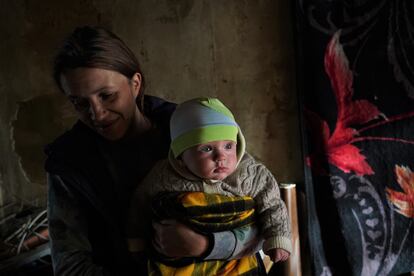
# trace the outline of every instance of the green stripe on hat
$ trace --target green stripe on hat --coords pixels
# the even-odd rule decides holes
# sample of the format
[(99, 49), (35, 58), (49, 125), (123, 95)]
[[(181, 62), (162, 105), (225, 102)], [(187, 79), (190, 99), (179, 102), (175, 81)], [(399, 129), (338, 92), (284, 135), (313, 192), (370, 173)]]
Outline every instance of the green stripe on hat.
[(193, 146), (210, 142), (222, 140), (228, 140), (232, 141), (237, 142), (238, 127), (230, 125), (211, 125), (206, 127), (194, 129), (181, 135), (173, 140), (171, 144), (171, 148), (174, 154), (175, 159), (185, 150)]

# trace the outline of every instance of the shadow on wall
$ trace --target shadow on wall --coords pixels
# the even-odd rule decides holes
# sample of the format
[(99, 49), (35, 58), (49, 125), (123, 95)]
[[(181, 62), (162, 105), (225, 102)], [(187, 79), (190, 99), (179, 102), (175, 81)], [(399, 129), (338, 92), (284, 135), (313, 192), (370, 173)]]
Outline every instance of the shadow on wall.
[(43, 167), (46, 156), (43, 151), (45, 145), (53, 141), (60, 134), (71, 127), (76, 119), (75, 112), (70, 104), (63, 95), (57, 93), (55, 94), (45, 95), (33, 98), (27, 101), (18, 103), (18, 107), (15, 119), (12, 123), (12, 136), (14, 143), (14, 149), (16, 153), (20, 158), (22, 168), (30, 182), (42, 185), (46, 185), (46, 180)]

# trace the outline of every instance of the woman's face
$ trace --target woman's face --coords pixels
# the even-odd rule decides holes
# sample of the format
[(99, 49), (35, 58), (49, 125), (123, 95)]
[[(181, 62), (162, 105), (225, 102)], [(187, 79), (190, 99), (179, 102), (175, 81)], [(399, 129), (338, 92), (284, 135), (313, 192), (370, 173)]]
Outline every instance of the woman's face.
[(139, 120), (141, 114), (135, 102), (136, 97), (138, 96), (141, 84), (141, 75), (137, 72), (130, 81), (123, 75), (114, 71), (97, 68), (81, 68), (71, 69), (61, 76), (61, 81), (64, 92), (75, 108), (82, 122), (106, 139), (113, 141), (123, 138)]

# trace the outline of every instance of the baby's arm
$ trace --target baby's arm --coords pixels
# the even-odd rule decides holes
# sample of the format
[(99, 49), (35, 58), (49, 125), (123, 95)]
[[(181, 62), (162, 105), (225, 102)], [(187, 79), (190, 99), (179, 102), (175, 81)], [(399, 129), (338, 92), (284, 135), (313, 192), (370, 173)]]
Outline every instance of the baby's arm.
[(280, 196), (280, 192), (276, 180), (268, 169), (260, 163), (255, 169), (256, 175), (253, 182), (253, 196), (257, 205), (256, 209), (259, 219), (259, 226), (265, 240), (263, 246), (263, 250), (274, 262), (284, 260), (289, 256), (292, 249), (289, 218), (286, 207)]
[(266, 253), (272, 261), (276, 263), (277, 262), (282, 261), (282, 262), (287, 260), (290, 255), (291, 254), (287, 251), (283, 249), (278, 248), (275, 248), (268, 250)]

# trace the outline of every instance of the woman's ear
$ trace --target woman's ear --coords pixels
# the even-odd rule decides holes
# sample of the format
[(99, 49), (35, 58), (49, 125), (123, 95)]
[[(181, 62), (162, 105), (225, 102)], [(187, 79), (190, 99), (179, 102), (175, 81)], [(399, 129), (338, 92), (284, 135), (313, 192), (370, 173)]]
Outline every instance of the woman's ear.
[(137, 72), (138, 73), (135, 73), (131, 79), (132, 90), (134, 98), (136, 99), (139, 95), (142, 82), (142, 78), (141, 74)]

